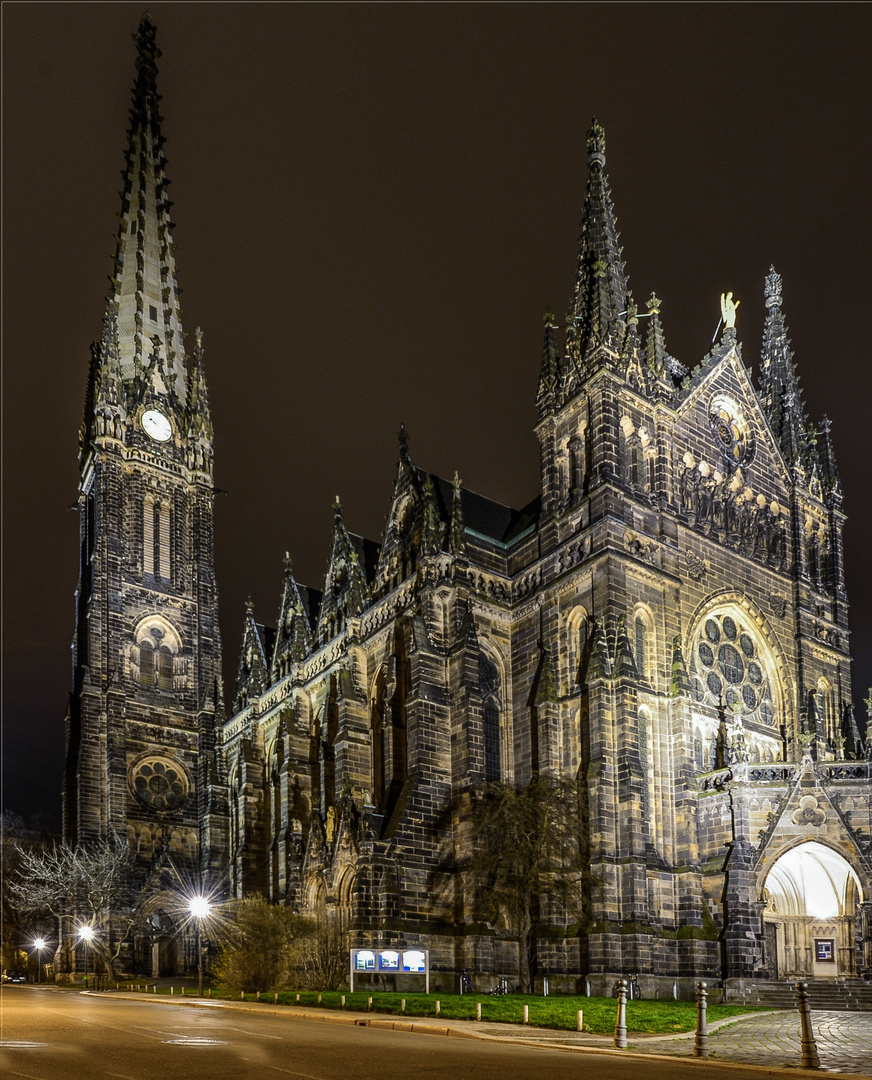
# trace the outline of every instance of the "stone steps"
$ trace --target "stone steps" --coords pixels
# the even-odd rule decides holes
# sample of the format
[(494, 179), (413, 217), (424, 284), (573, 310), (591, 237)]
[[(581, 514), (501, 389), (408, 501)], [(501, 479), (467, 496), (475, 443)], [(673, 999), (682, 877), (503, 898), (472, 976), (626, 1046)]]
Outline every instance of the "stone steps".
[[(837, 980), (807, 980), (809, 1004), (812, 1010), (823, 1011), (872, 1011), (872, 985), (858, 979), (841, 979)], [(796, 980), (761, 981), (751, 980), (729, 980), (726, 987), (725, 1001), (729, 1003), (749, 1004), (787, 1009), (796, 1007)]]

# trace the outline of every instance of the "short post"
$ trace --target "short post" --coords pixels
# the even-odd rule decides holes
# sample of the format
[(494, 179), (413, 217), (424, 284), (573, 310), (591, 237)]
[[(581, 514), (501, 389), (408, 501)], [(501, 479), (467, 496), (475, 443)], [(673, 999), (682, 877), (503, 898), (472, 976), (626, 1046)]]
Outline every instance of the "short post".
[(583, 1010), (578, 1010), (577, 1015), (577, 1026), (576, 1030), (579, 1032), (583, 1031)]
[(341, 1007), (344, 1008), (346, 1004), (346, 997), (343, 993), (343, 995), (341, 995)]
[(256, 1001), (259, 1002), (260, 1000), (260, 992), (258, 989), (256, 992)]
[(406, 999), (401, 999), (400, 1011), (403, 1012), (405, 1011), (406, 1003)]
[(811, 1021), (808, 997), (808, 984), (804, 982), (798, 982), (796, 988), (797, 1006), (800, 1012), (801, 1026), (802, 1054), (801, 1067), (806, 1068), (820, 1068), (820, 1063)]
[(620, 979), (617, 984), (617, 1017), (613, 1043), (615, 1049), (625, 1049), (627, 1045), (626, 1011), (627, 995), (627, 981), (624, 979)]
[(322, 1001), (322, 995), (320, 992), (317, 997), (317, 1004), (321, 1005)]
[(170, 990), (171, 996), (174, 996), (174, 987), (172, 986), (171, 985)]
[(591, 994), (591, 982), (589, 976), (585, 980), (585, 996), (590, 998)]
[(482, 1009), (481, 1002), (476, 1002), (476, 1021), (481, 1021), (481, 1013)]
[(240, 1000), (244, 1000), (244, 990), (243, 990), (241, 991), (240, 992)]
[(296, 995), (296, 1003), (299, 1003), (300, 1001), (300, 995), (298, 992)]
[(707, 1018), (707, 984), (701, 981), (697, 983), (697, 1024), (693, 1054), (694, 1057), (707, 1057), (709, 1053)]
[(549, 992), (549, 984), (547, 975), (543, 977), (543, 996), (547, 997)]
[(529, 1022), (529, 1007), (526, 1003), (523, 1007), (523, 1024), (527, 1025)]
[(367, 1011), (371, 1011), (373, 999), (372, 996), (369, 996), (367, 1002)]
[(440, 1012), (440, 1008), (441, 1008), (439, 999), (438, 998), (435, 1002), (435, 1016), (439, 1016)]

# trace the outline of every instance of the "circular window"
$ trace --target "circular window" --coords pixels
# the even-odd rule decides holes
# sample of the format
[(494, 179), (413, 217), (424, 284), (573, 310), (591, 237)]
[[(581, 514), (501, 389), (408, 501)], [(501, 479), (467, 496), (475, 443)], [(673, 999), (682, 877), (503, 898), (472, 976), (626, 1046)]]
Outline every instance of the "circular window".
[(695, 677), (692, 687), (694, 698), (715, 707), (722, 706), (736, 715), (741, 714), (746, 722), (771, 728), (775, 723), (775, 713), (765, 671), (753, 633), (731, 615), (715, 615), (705, 620), (696, 642), (691, 673)]
[(131, 771), (131, 785), (136, 796), (145, 806), (157, 811), (173, 810), (180, 806), (189, 793), (189, 785), (186, 773), (182, 768), (169, 758), (152, 756), (138, 762)]

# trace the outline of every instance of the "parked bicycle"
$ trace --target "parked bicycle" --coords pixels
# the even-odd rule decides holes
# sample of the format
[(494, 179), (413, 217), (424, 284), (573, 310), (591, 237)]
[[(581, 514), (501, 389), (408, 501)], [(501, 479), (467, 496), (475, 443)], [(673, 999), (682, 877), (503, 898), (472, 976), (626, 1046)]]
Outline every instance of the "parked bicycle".
[(508, 979), (504, 977), (501, 977), (497, 986), (494, 987), (487, 992), (491, 996), (505, 996), (510, 994), (511, 992)]

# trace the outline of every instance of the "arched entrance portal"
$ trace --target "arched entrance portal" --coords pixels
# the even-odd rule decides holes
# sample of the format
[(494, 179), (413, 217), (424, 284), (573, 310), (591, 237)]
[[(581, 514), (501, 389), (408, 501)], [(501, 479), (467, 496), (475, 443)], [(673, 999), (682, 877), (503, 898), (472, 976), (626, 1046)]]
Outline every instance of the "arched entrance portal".
[(860, 882), (848, 862), (834, 850), (818, 842), (809, 842), (790, 849), (775, 862), (765, 880), (764, 897), (766, 904), (763, 915), (767, 966), (774, 975), (823, 978), (856, 974), (854, 926), (858, 903), (862, 900)]

